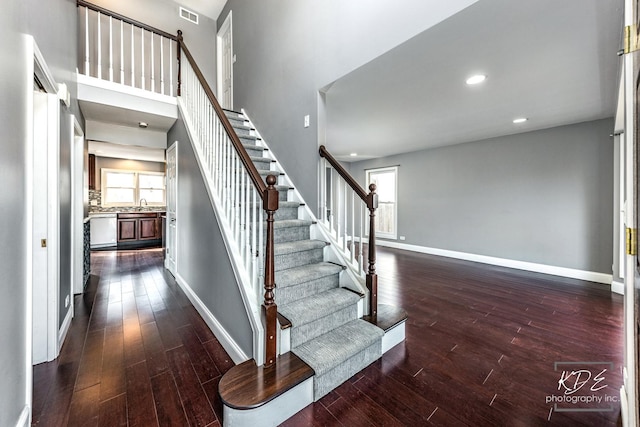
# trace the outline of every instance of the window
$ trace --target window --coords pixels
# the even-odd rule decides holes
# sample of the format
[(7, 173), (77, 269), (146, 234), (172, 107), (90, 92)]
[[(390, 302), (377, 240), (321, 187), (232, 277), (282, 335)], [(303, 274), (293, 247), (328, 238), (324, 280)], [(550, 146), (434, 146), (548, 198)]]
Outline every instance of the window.
[(366, 170), (367, 189), (370, 183), (376, 184), (376, 192), (378, 195), (378, 208), (376, 212), (376, 235), (380, 237), (393, 239), (397, 239), (397, 167), (390, 167), (386, 168)]
[(157, 172), (133, 171), (110, 169), (102, 168), (101, 174), (102, 206), (138, 206), (143, 198), (148, 206), (165, 206), (165, 177), (164, 173)]

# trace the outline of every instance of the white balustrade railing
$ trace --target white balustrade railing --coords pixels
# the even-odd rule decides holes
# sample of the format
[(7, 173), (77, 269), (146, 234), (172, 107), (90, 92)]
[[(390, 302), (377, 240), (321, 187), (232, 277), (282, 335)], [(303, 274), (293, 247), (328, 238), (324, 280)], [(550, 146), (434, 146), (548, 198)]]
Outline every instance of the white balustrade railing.
[(264, 224), (266, 220), (260, 192), (253, 183), (250, 176), (232, 142), (189, 61), (183, 60), (181, 64), (181, 74), (180, 97), (185, 123), (190, 132), (196, 149), (196, 153), (211, 190), (214, 201), (218, 207), (218, 216), (223, 228), (231, 237), (228, 241), (229, 250), (242, 267), (243, 282), (248, 283), (255, 297), (256, 307), (263, 303), (264, 267)]
[(79, 70), (84, 75), (169, 96), (174, 96), (176, 83), (174, 79), (177, 74), (177, 44), (175, 36), (142, 24), (79, 0), (78, 4), (79, 28)]
[(320, 161), (320, 185), (319, 192), (320, 198), (319, 211), (319, 219), (329, 230), (331, 236), (334, 240), (334, 244), (342, 251), (345, 259), (350, 261), (352, 265), (361, 276), (365, 277), (367, 266), (367, 255), (363, 247), (368, 239), (368, 221), (369, 211), (366, 204), (333, 167), (329, 163), (323, 156)]

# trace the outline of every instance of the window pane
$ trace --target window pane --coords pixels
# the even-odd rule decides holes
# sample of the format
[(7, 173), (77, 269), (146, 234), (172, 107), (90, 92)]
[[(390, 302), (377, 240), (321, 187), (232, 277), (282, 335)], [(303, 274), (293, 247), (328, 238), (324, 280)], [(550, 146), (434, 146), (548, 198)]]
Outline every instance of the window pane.
[(135, 188), (135, 177), (134, 173), (126, 173), (110, 172), (106, 172), (106, 187), (126, 187)]
[(164, 175), (153, 175), (139, 174), (139, 184), (140, 188), (149, 188), (164, 189)]
[(377, 232), (393, 234), (395, 233), (394, 227), (395, 223), (395, 204), (391, 203), (379, 202), (376, 218), (376, 230)]
[(104, 203), (111, 204), (131, 204), (135, 202), (134, 189), (122, 188), (107, 188), (106, 193), (103, 198)]
[(379, 202), (394, 202), (396, 198), (395, 191), (396, 191), (395, 176), (395, 171), (387, 171), (385, 172), (370, 173), (370, 179), (371, 183), (375, 183), (377, 187), (376, 192), (378, 194)]
[(164, 190), (144, 189), (140, 189), (140, 199), (146, 199), (147, 203), (164, 203)]

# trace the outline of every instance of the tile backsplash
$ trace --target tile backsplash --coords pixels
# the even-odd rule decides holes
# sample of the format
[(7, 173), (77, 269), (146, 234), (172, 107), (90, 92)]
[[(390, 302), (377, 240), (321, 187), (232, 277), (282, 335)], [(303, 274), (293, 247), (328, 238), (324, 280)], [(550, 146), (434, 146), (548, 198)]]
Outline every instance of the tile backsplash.
[(144, 206), (140, 207), (134, 206), (125, 206), (103, 207), (101, 204), (101, 190), (89, 190), (89, 213), (102, 212), (152, 212), (165, 211), (167, 207), (163, 206)]

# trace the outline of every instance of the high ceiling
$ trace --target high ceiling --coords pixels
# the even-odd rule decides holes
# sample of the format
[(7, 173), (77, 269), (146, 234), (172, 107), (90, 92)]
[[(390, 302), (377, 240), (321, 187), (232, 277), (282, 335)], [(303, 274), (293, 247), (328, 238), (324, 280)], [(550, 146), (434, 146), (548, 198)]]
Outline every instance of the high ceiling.
[[(327, 119), (327, 147), (342, 160), (358, 160), (471, 141), (614, 116), (620, 68), (617, 53), (621, 46), (623, 0), (539, 0), (533, 1), (481, 0), (473, 5), (336, 81), (326, 93)], [(465, 85), (466, 78), (475, 73), (486, 74), (486, 81), (476, 86)], [(515, 117), (527, 117), (529, 121), (517, 125), (511, 122)], [(348, 157), (351, 152), (359, 153), (357, 157)]]

